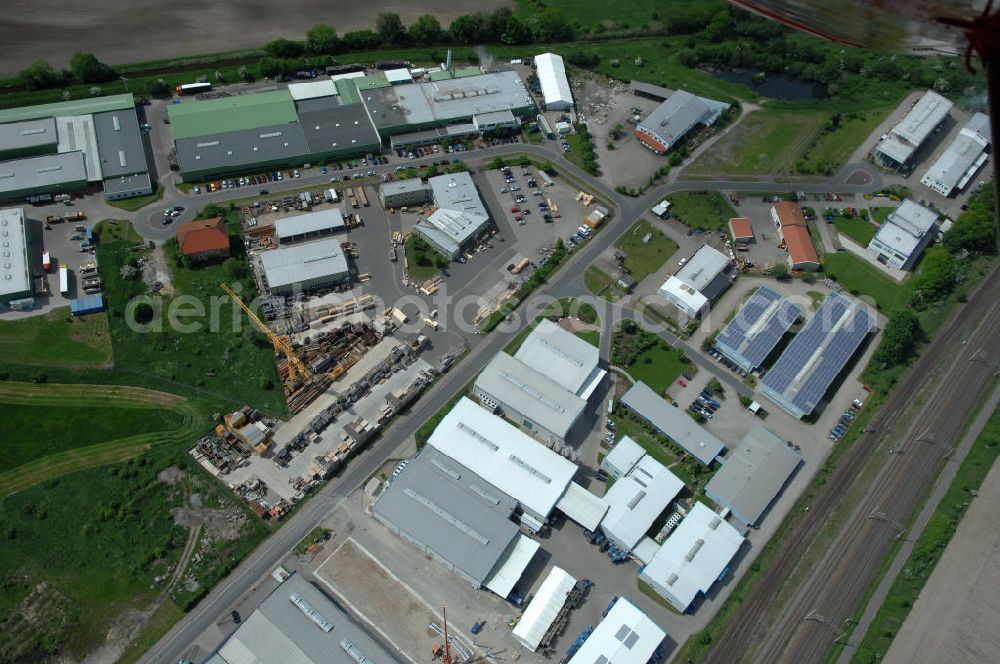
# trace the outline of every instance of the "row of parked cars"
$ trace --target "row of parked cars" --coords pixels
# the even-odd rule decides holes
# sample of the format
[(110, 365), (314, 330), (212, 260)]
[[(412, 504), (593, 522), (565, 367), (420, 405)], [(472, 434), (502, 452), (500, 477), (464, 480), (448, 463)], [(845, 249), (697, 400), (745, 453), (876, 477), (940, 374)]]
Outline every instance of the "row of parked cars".
[[(281, 171), (275, 171), (270, 173), (247, 176), (212, 182), (207, 183), (206, 188), (208, 192), (220, 191), (224, 189), (263, 184), (267, 182), (284, 180), (285, 176)], [(293, 170), (288, 173), (288, 178), (297, 178), (301, 176), (298, 170)], [(197, 185), (194, 189), (194, 194), (201, 194), (201, 188)]]
[(863, 406), (863, 402), (857, 399), (855, 399), (839, 418), (837, 423), (832, 428), (828, 436), (832, 441), (836, 442), (841, 439), (856, 416)]
[(706, 386), (688, 407), (689, 411), (695, 414), (699, 414), (708, 419), (712, 418), (714, 414), (722, 405), (715, 399), (712, 393)]
[(711, 357), (724, 366), (739, 374), (742, 378), (746, 376), (747, 372), (734, 363), (712, 346), (706, 351)]

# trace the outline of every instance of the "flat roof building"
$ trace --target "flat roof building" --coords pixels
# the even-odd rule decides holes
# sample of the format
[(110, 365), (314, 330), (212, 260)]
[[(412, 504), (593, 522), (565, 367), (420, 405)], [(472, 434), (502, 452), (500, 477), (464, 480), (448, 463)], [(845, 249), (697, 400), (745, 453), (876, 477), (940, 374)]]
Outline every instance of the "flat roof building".
[(777, 497), (802, 461), (802, 457), (779, 437), (754, 420), (749, 430), (734, 449), (726, 457), (722, 466), (715, 474), (705, 487), (706, 495), (723, 507), (729, 508), (733, 516), (749, 527), (757, 526), (766, 510)]
[(844, 369), (854, 354), (875, 327), (876, 320), (866, 307), (834, 292), (829, 294), (801, 331), (796, 335), (761, 381), (761, 393), (794, 417), (801, 418), (811, 414), (836, 378)]
[(606, 615), (569, 660), (568, 664), (648, 664), (658, 652), (662, 654), (661, 646), (666, 636), (665, 632), (645, 613), (625, 597), (622, 596), (615, 600)]
[(278, 586), (238, 627), (209, 662), (213, 664), (272, 664), (279, 661), (288, 664), (353, 664), (377, 662), (395, 663), (400, 662), (390, 649), (374, 639), (369, 630), (356, 623), (352, 618), (298, 573), (293, 573)]
[(784, 241), (789, 254), (788, 265), (791, 270), (799, 270), (816, 271), (820, 266), (820, 260), (810, 236), (807, 224), (802, 209), (797, 203), (789, 201), (780, 201), (771, 207), (771, 217), (779, 236)]
[(0, 124), (0, 159), (7, 160), (57, 152), (58, 140), (55, 118), (44, 118), (25, 120), (10, 123)]
[(470, 173), (464, 172), (440, 175), (427, 179), (431, 188), (434, 201), (437, 207), (468, 213), (481, 217), (490, 217), (476, 187)]
[(875, 161), (882, 166), (889, 168), (899, 168), (908, 162), (914, 153), (926, 139), (947, 116), (953, 105), (952, 101), (929, 89), (916, 103), (901, 121), (890, 130), (885, 140), (879, 142), (874, 151)]
[(600, 467), (617, 479), (625, 475), (646, 455), (644, 448), (632, 438), (626, 435), (621, 438), (603, 458)]
[(587, 402), (564, 388), (545, 374), (502, 351), (493, 357), (476, 379), (474, 388), (476, 396), (485, 407), (492, 411), (499, 410), (509, 419), (524, 427), (545, 442), (566, 442), (586, 408)]
[(642, 144), (661, 155), (670, 149), (698, 124), (709, 126), (714, 123), (723, 112), (730, 106), (727, 104), (696, 96), (686, 91), (678, 90), (673, 93), (636, 126), (634, 134)]
[(167, 107), (172, 133), (175, 140), (297, 123), (298, 119), (293, 98), (287, 89), (196, 101), (187, 101), (181, 104), (172, 104)]
[(566, 111), (571, 109), (574, 104), (571, 90), (566, 73), (565, 66), (562, 56), (548, 52), (537, 55), (533, 60), (544, 100), (544, 111)]
[(432, 191), (430, 185), (424, 182), (419, 178), (413, 178), (402, 180), (394, 180), (380, 184), (379, 195), (384, 208), (396, 208), (422, 205), (428, 203), (432, 200)]
[(646, 582), (675, 608), (682, 613), (692, 609), (696, 599), (707, 594), (713, 585), (727, 574), (729, 565), (746, 539), (732, 526), (703, 503), (697, 501), (694, 506), (659, 548), (640, 575), (640, 579)]
[(148, 172), (146, 156), (135, 108), (97, 113), (93, 114), (93, 121), (101, 167), (102, 177), (108, 179)]
[(900, 270), (911, 270), (925, 248), (936, 235), (935, 224), (939, 214), (909, 199), (904, 199), (899, 206), (892, 210), (867, 247), (868, 251), (874, 255), (879, 262)]
[(0, 303), (6, 304), (12, 301), (33, 297), (31, 274), (28, 257), (28, 237), (26, 220), (23, 208), (16, 207), (0, 209), (0, 239), (3, 245), (2, 257), (0, 255)]
[(349, 265), (339, 239), (333, 238), (327, 238), (290, 246), (266, 251), (260, 254), (261, 265), (271, 293), (283, 295), (329, 287), (341, 284), (350, 279)]
[(588, 400), (607, 372), (600, 367), (599, 349), (547, 319), (542, 319), (524, 340), (513, 356), (528, 366), (542, 371), (562, 387), (583, 399)]
[(743, 304), (734, 317), (716, 337), (714, 348), (744, 371), (749, 372), (759, 368), (795, 322), (803, 313), (802, 308), (784, 298), (781, 294), (766, 286), (761, 286)]
[(9, 201), (22, 200), (38, 194), (67, 193), (85, 190), (88, 185), (88, 179), (84, 153), (78, 151), (43, 155), (0, 163), (0, 201)]
[(322, 78), (313, 81), (289, 83), (288, 87), (288, 91), (293, 100), (296, 101), (339, 95), (334, 81), (329, 78)]
[(138, 196), (148, 195), (153, 193), (153, 185), (150, 176), (148, 172), (138, 174), (113, 178), (104, 180), (103, 186), (105, 198), (109, 200), (118, 200), (130, 198)]
[(576, 587), (577, 581), (573, 576), (558, 566), (553, 566), (531, 601), (524, 610), (512, 633), (515, 639), (531, 651), (535, 653), (566, 603), (570, 592)]
[(726, 449), (722, 441), (695, 422), (684, 410), (670, 406), (666, 401), (643, 382), (638, 381), (621, 397), (621, 402), (639, 416), (643, 418), (674, 443), (693, 456), (706, 466), (710, 465)]
[(666, 508), (684, 488), (684, 482), (664, 466), (648, 455), (644, 455), (629, 472), (615, 481), (603, 497), (609, 508), (600, 525), (601, 531), (618, 547), (628, 554), (640, 542)]
[(433, 177), (428, 180), (437, 209), (429, 217), (420, 219), (414, 227), (414, 231), (441, 253), (450, 258), (456, 258), (464, 249), (484, 232), (491, 221), (469, 172), (462, 172)]
[[(432, 447), (425, 447), (390, 483), (373, 507), (374, 517), (401, 537), (477, 588), (488, 587), (495, 572), (499, 571), (510, 556), (519, 546), (537, 550), (538, 543), (523, 537), (511, 517), (517, 507), (517, 500), (490, 486), (489, 481)], [(501, 596), (505, 598), (510, 591), (509, 587)]]
[(988, 151), (991, 140), (991, 128), (989, 116), (983, 113), (976, 113), (962, 129), (947, 149), (928, 170), (920, 182), (945, 197), (950, 196), (952, 192), (964, 189), (969, 181), (988, 159)]
[(302, 127), (296, 123), (245, 129), (210, 135), (185, 138), (175, 138), (176, 160), (185, 181), (212, 179), (243, 170), (291, 167), (302, 163), (303, 159), (310, 151)]
[(686, 316), (693, 319), (700, 318), (709, 308), (709, 301), (705, 296), (692, 286), (684, 282), (675, 275), (671, 275), (659, 288), (658, 293), (676, 307)]
[(121, 94), (98, 97), (92, 97), (81, 99), (5, 109), (0, 110), (0, 123), (14, 122), (42, 118), (87, 115), (109, 111), (126, 109), (135, 107), (135, 100), (132, 94)]
[(295, 107), (299, 122), (305, 135), (308, 151), (305, 157), (314, 160), (381, 151), (381, 140), (364, 106), (359, 103), (344, 104), (338, 97), (324, 97), (297, 101)]
[(505, 494), (516, 499), (524, 510), (542, 521), (547, 518), (570, 484), (577, 469), (576, 465), (547, 448), (502, 419), (491, 414), (464, 396), (448, 413), (430, 436), (428, 444), (468, 468)]
[(275, 233), (279, 243), (284, 245), (303, 240), (331, 234), (338, 231), (346, 229), (346, 223), (340, 209), (334, 206), (302, 214), (280, 219), (275, 222)]
[(729, 287), (728, 272), (731, 266), (731, 259), (721, 252), (706, 244), (702, 244), (676, 273), (676, 277), (700, 292), (711, 302)]
[(61, 153), (82, 152), (84, 157), (87, 180), (94, 183), (102, 181), (103, 177), (95, 127), (92, 115), (79, 115), (77, 116), (61, 116), (56, 118), (57, 132), (59, 139), (57, 151)]

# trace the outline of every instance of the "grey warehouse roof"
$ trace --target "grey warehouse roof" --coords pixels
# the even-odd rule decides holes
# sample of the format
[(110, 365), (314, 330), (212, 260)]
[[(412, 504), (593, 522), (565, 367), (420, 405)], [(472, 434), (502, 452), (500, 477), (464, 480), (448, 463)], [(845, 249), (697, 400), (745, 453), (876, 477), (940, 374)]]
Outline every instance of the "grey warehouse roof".
[(681, 269), (677, 271), (676, 277), (699, 291), (703, 291), (718, 275), (730, 266), (730, 259), (724, 254), (704, 243), (695, 252)]
[(472, 471), (429, 445), (412, 460), (390, 484), (374, 506), (375, 513), (442, 558), (483, 584), (501, 559), (520, 530), (510, 518), (517, 505), (516, 501), (494, 487)]
[(906, 162), (940, 122), (946, 117), (953, 105), (951, 101), (929, 89), (916, 103), (902, 120), (890, 130), (888, 137), (876, 146), (876, 152), (884, 155), (901, 164)]
[(750, 429), (726, 458), (722, 467), (715, 474), (706, 486), (706, 494), (722, 506), (729, 507), (734, 515), (750, 526), (756, 525), (767, 508), (780, 492), (802, 460), (801, 456), (785, 444), (783, 440), (756, 421), (752, 421)]
[(672, 94), (646, 117), (638, 126), (647, 129), (671, 146), (699, 123), (708, 125), (714, 122), (722, 112), (729, 108), (728, 104), (696, 96), (684, 90), (678, 90)]
[(142, 173), (148, 170), (145, 152), (136, 112), (132, 109), (120, 110), (94, 114), (93, 120), (102, 172), (105, 179)]
[(28, 266), (26, 239), (25, 217), (23, 207), (0, 209), (0, 297), (31, 291), (31, 284)]
[(671, 440), (706, 465), (710, 465), (714, 459), (722, 453), (725, 447), (721, 440), (696, 423), (683, 409), (672, 407), (642, 381), (635, 383), (622, 397), (621, 402), (646, 420)]
[(363, 104), (341, 105), (338, 97), (325, 97), (299, 101), (295, 103), (300, 123), (311, 153), (319, 153), (378, 145), (380, 140)]
[(599, 350), (591, 344), (544, 318), (525, 339), (515, 354), (516, 358), (529, 367), (544, 374), (563, 388), (584, 399), (588, 398), (605, 373), (599, 366)]
[(266, 251), (261, 254), (261, 262), (270, 287), (274, 288), (307, 282), (328, 277), (334, 277), (348, 273), (349, 267), (339, 239), (329, 238), (292, 246)]
[(418, 178), (410, 178), (412, 179), (394, 180), (380, 184), (380, 191), (383, 195), (388, 196), (428, 189), (429, 185), (423, 182)]
[(910, 199), (904, 199), (902, 203), (889, 214), (886, 220), (872, 239), (906, 256), (910, 256), (917, 248), (922, 246), (923, 239), (933, 228), (938, 217), (937, 213), (921, 205)]
[(3, 124), (0, 124), (0, 153), (29, 149), (41, 146), (50, 145), (54, 151), (58, 141), (55, 119), (50, 117)]
[(328, 207), (315, 211), (280, 219), (275, 222), (276, 233), (279, 240), (306, 234), (339, 229), (346, 227), (346, 223), (339, 208), (335, 207)]
[[(226, 664), (321, 664), (395, 663), (400, 661), (371, 636), (369, 631), (356, 623), (353, 619), (298, 573), (293, 573), (272, 592), (244, 621), (222, 646), (211, 662), (220, 661)], [(358, 652), (368, 659), (362, 661), (357, 658)]]
[(32, 157), (0, 163), (0, 195), (35, 188), (55, 189), (64, 184), (86, 182), (87, 176), (84, 154), (78, 151)]
[(441, 175), (429, 178), (428, 182), (432, 189), (434, 200), (438, 207), (477, 215), (488, 219), (489, 215), (476, 188), (471, 176), (467, 171), (458, 173)]
[(991, 142), (990, 117), (982, 113), (976, 113), (962, 129), (946, 150), (928, 170), (920, 182), (947, 197), (957, 187), (961, 188), (985, 160), (984, 152)]
[(306, 155), (309, 151), (304, 131), (300, 124), (283, 124), (274, 126), (241, 130), (212, 135), (179, 139), (175, 140), (177, 161), (182, 171), (197, 171), (217, 169), (238, 168), (245, 165), (276, 160), (285, 160)]
[(586, 401), (575, 395), (547, 376), (545, 366), (530, 366), (502, 351), (493, 357), (476, 379), (475, 387), (514, 409), (524, 416), (565, 440), (570, 430), (586, 407)]
[(141, 189), (152, 188), (150, 176), (148, 172), (143, 172), (137, 174), (117, 177), (104, 180), (103, 186), (105, 194), (112, 194), (135, 191)]

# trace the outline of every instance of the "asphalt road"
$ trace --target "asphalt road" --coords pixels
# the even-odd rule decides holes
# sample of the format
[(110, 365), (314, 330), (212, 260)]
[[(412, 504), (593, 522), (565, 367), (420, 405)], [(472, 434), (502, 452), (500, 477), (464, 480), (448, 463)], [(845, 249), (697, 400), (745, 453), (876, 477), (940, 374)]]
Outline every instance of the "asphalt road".
[[(995, 269), (931, 344), (891, 394), (810, 505), (810, 518), (802, 519), (786, 537), (762, 577), (739, 606), (705, 662), (793, 662), (797, 664), (828, 661), (834, 641), (842, 638), (848, 620), (855, 617), (898, 537), (906, 537), (906, 527), (952, 453), (962, 431), (993, 381), (998, 367), (996, 348), (1000, 347), (1000, 272)], [(785, 582), (826, 528), (827, 521), (837, 510), (851, 510), (818, 560), (806, 572), (805, 579), (789, 587)], [(840, 500), (870, 462), (879, 468), (857, 505), (843, 505)], [(885, 433), (891, 434), (891, 451), (873, 455)], [(914, 413), (905, 409), (917, 399), (919, 406)]]
[[(140, 660), (152, 664), (175, 664), (199, 635), (243, 596), (259, 578), (269, 573), (308, 532), (381, 465), (387, 456), (411, 437), (426, 417), (414, 414), (396, 419), (368, 449), (359, 455), (244, 560)], [(602, 196), (618, 209), (611, 225), (574, 253), (553, 279), (536, 293), (558, 297), (587, 294), (582, 282), (582, 272), (641, 216), (665, 195), (684, 190), (711, 190), (758, 192), (803, 191), (807, 193), (860, 193), (878, 190), (883, 185), (880, 175), (865, 164), (849, 164), (827, 182), (812, 183), (717, 181), (676, 181), (657, 186), (638, 198), (622, 197), (604, 182), (590, 176), (552, 150), (538, 145), (516, 144), (488, 148), (461, 156), (475, 165), (499, 155), (525, 152), (553, 162), (562, 170)], [(492, 355), (503, 348), (523, 324), (523, 320), (516, 326), (501, 326), (489, 336), (469, 338), (470, 354), (456, 367), (442, 377), (419, 401), (421, 414), (437, 412), (453, 394), (471, 380)], [(163, 201), (152, 209), (133, 214), (138, 230), (145, 238), (161, 241), (173, 235), (173, 228), (162, 225), (162, 209), (180, 204), (187, 209), (178, 221), (192, 219), (196, 207), (254, 195), (260, 186), (189, 196), (167, 183)], [(330, 175), (312, 175), (265, 185), (274, 194), (302, 187), (328, 185)], [(740, 393), (750, 392), (734, 375), (724, 381)], [(376, 168), (378, 174), (395, 170), (396, 163)], [(666, 331), (660, 335), (675, 345), (682, 342)], [(706, 362), (699, 352), (689, 353), (698, 363)], [(847, 184), (848, 178), (856, 182), (860, 173), (865, 184)], [(433, 160), (429, 158), (408, 163), (414, 165)]]

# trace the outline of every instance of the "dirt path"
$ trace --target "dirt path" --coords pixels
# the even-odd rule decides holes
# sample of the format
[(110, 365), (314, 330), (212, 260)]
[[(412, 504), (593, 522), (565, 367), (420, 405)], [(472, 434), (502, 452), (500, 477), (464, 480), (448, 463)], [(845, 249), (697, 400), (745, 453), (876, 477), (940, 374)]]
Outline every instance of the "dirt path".
[(179, 582), (194, 551), (198, 541), (201, 529), (201, 525), (196, 525), (189, 528), (189, 536), (182, 555), (178, 561), (177, 566), (172, 577), (165, 587), (168, 592)]

